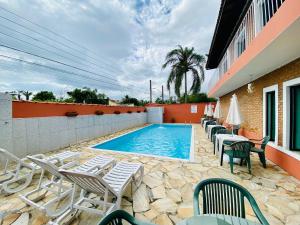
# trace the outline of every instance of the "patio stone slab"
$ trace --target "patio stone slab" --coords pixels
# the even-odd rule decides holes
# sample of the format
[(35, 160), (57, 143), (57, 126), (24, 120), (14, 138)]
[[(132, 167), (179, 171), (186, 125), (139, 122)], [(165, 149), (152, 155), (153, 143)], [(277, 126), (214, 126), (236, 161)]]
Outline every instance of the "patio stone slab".
[[(195, 149), (194, 162), (167, 159), (163, 158), (138, 155), (131, 155), (112, 152), (91, 150), (86, 147), (120, 135), (135, 129), (129, 129), (89, 141), (73, 145), (67, 148), (52, 152), (47, 154), (48, 155), (67, 150), (72, 151), (81, 152), (80, 161), (82, 163), (93, 157), (100, 155), (105, 155), (114, 157), (118, 161), (124, 160), (126, 161), (143, 163), (145, 170), (142, 185), (134, 192), (136, 188), (129, 185), (123, 196), (121, 204), (121, 208), (125, 210), (134, 216), (142, 220), (147, 220), (155, 223), (159, 225), (172, 225), (187, 217), (191, 216), (193, 212), (193, 193), (195, 185), (202, 180), (215, 177), (228, 179), (238, 183), (246, 188), (255, 198), (260, 208), (270, 224), (278, 225), (287, 224), (289, 225), (300, 224), (300, 181), (290, 176), (284, 171), (276, 165), (267, 160), (267, 169), (263, 168), (256, 153), (251, 156), (252, 174), (248, 173), (246, 166), (234, 165), (234, 174), (230, 173), (229, 163), (225, 163), (221, 167), (219, 159), (213, 152), (213, 144), (208, 140), (203, 128), (199, 125), (195, 123)], [(22, 214), (28, 212), (30, 216), (28, 225), (40, 225), (45, 224), (50, 220), (45, 214), (24, 204), (19, 198), (18, 194), (6, 196), (0, 195), (0, 214), (6, 214), (3, 224), (10, 224), (17, 220)], [(90, 213), (82, 212), (77, 219), (75, 219), (70, 225), (92, 225), (97, 224), (101, 217)], [(246, 202), (246, 218), (256, 221), (256, 218), (252, 210), (250, 205)], [(37, 176), (31, 186), (25, 189), (22, 193), (26, 193), (36, 187), (38, 178)]]
[(145, 184), (142, 184), (134, 194), (133, 197), (133, 208), (134, 212), (144, 212), (148, 210), (149, 210), (149, 199), (147, 189)]
[(160, 199), (151, 204), (151, 208), (152, 207), (156, 210), (161, 213), (167, 212), (168, 213), (175, 213), (177, 209), (177, 204), (172, 201), (171, 199), (165, 198), (164, 199)]

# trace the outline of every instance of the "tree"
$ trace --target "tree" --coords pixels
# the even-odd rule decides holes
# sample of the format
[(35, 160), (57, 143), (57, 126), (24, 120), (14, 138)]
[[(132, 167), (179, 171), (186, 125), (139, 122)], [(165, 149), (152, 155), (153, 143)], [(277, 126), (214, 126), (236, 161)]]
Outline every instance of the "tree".
[(79, 89), (77, 88), (72, 91), (66, 93), (73, 99), (73, 102), (78, 103), (97, 104), (108, 104), (108, 99), (106, 95), (102, 93), (98, 93), (97, 89), (92, 90), (89, 88), (85, 87), (81, 89)]
[(121, 100), (121, 104), (134, 104), (135, 106), (139, 106), (140, 104), (139, 100), (135, 98), (129, 97), (128, 95), (124, 95), (126, 96)]
[(163, 98), (158, 97), (157, 99), (156, 97), (155, 103), (160, 104), (165, 104), (165, 102), (161, 99)]
[(35, 101), (55, 101), (56, 99), (55, 94), (54, 96), (53, 92), (49, 91), (41, 91), (37, 93), (33, 96), (32, 100)]
[(190, 48), (186, 47), (184, 48), (180, 45), (175, 49), (166, 54), (165, 62), (162, 66), (162, 69), (164, 69), (168, 66), (171, 66), (171, 71), (168, 78), (167, 83), (167, 87), (170, 91), (170, 86), (173, 82), (175, 85), (175, 92), (178, 98), (180, 98), (180, 91), (183, 79), (185, 83), (185, 102), (187, 102), (187, 74), (190, 72), (192, 75), (193, 81), (190, 90), (194, 95), (199, 92), (201, 88), (201, 84), (203, 83), (204, 79), (204, 65), (206, 61), (205, 56), (198, 54), (194, 52), (194, 48)]
[(33, 93), (28, 91), (21, 91), (21, 92), (25, 97), (26, 101), (29, 101), (30, 97)]
[[(218, 101), (214, 98), (209, 98), (206, 93), (196, 93), (198, 94), (194, 94), (188, 95), (187, 103), (188, 101), (188, 103), (192, 103), (209, 102), (214, 102)], [(181, 103), (185, 102), (185, 98), (183, 97), (181, 97), (180, 100)]]

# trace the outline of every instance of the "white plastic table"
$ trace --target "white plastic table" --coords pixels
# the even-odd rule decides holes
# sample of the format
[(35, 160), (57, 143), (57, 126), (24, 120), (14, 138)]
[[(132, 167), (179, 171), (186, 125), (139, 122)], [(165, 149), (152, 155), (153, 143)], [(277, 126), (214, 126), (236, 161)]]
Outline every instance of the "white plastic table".
[(206, 123), (212, 120), (206, 120), (205, 122), (204, 120), (203, 127), (204, 129), (206, 127)]
[[(222, 149), (223, 143), (225, 140), (228, 141), (248, 141), (249, 139), (243, 136), (238, 135), (226, 134), (216, 134), (216, 138), (215, 151), (221, 160)], [(223, 156), (223, 162), (229, 162), (229, 158), (225, 153)], [(240, 162), (240, 159), (234, 159), (235, 164)]]
[(211, 139), (211, 134), (212, 128), (217, 127), (222, 127), (222, 125), (208, 125), (207, 128), (208, 139)]

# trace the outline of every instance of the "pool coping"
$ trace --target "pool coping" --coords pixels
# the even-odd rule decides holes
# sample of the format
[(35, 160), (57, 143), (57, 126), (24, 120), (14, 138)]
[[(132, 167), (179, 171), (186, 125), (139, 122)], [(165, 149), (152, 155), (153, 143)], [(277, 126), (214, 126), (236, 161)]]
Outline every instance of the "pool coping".
[(195, 131), (194, 133), (195, 126), (194, 128), (193, 124), (178, 124), (168, 123), (164, 123), (162, 124), (169, 125), (191, 125), (191, 138), (190, 151), (190, 155), (189, 159), (186, 159), (176, 158), (165, 156), (161, 156), (148, 154), (129, 152), (125, 152), (116, 150), (104, 149), (97, 149), (94, 147), (100, 144), (104, 144), (105, 143), (113, 140), (126, 135), (137, 131), (145, 128), (151, 126), (156, 125), (154, 124), (150, 124), (140, 128), (136, 129), (132, 131), (127, 132), (118, 136), (108, 139), (102, 142), (97, 143), (87, 147), (89, 150), (98, 151), (108, 152), (112, 153), (116, 153), (132, 155), (139, 155), (147, 157), (151, 157), (164, 159), (189, 162), (194, 162), (194, 152), (195, 154), (194, 147), (194, 137)]

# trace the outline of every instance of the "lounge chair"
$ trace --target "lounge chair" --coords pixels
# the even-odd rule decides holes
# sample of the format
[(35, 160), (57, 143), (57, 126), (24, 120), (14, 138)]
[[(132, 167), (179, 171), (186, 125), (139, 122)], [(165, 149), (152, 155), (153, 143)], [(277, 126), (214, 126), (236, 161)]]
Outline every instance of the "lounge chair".
[(124, 210), (116, 210), (105, 217), (100, 221), (99, 225), (129, 225), (127, 224), (136, 225), (154, 225), (154, 224), (147, 222), (138, 220)]
[[(229, 180), (218, 178), (212, 178), (202, 181), (196, 185), (194, 193), (194, 215), (206, 214), (215, 215), (221, 214), (228, 215), (228, 217), (224, 217), (228, 219), (227, 223), (224, 220), (224, 224), (233, 224), (230, 216), (245, 218), (246, 216), (245, 203), (245, 199), (247, 199), (251, 206), (254, 213), (262, 225), (270, 225), (266, 219), (263, 215), (258, 206), (255, 200), (248, 190), (241, 186)], [(200, 211), (199, 200), (200, 192), (202, 192), (202, 214)]]
[[(119, 209), (121, 204), (122, 196), (128, 185), (133, 181), (137, 187), (141, 184), (144, 172), (143, 165), (139, 163), (131, 163), (122, 161), (118, 163), (106, 174), (102, 177), (98, 175), (93, 174), (84, 172), (79, 172), (67, 170), (58, 171), (71, 181), (75, 183), (75, 187), (77, 186), (82, 189), (79, 199), (75, 201), (74, 193), (76, 192), (76, 188), (73, 189), (72, 202), (71, 207), (68, 211), (58, 218), (50, 224), (61, 224), (65, 217), (67, 217), (75, 210), (84, 211), (97, 214), (101, 216), (104, 216), (115, 210)], [(98, 200), (94, 198), (90, 198), (89, 194), (95, 194), (103, 200)], [(99, 205), (100, 209), (87, 207), (90, 205)]]
[[(0, 157), (5, 160), (5, 165), (3, 173), (0, 174), (0, 177), (4, 177), (0, 181), (0, 193), (2, 192), (6, 194), (13, 194), (23, 190), (24, 189), (29, 186), (32, 181), (34, 175), (41, 172), (40, 167), (36, 164), (32, 162), (28, 162), (27, 158), (21, 159), (4, 149), (0, 149)], [(35, 155), (34, 157), (44, 159), (50, 161), (55, 164), (64, 165), (66, 160), (76, 159), (81, 154), (75, 152), (65, 151), (67, 152), (60, 153), (47, 157), (42, 154)], [(9, 169), (10, 163), (15, 163), (14, 169)]]
[[(51, 206), (65, 198), (69, 195), (71, 197), (73, 186), (69, 182), (65, 182), (66, 180), (64, 176), (59, 172), (59, 169), (71, 169), (75, 172), (88, 172), (92, 174), (99, 174), (104, 172), (104, 170), (115, 164), (114, 159), (110, 157), (98, 156), (81, 165), (74, 168), (76, 164), (72, 163), (66, 164), (60, 167), (58, 167), (49, 161), (43, 159), (39, 159), (34, 157), (27, 157), (32, 161), (43, 169), (43, 174), (46, 170), (52, 175), (51, 180), (43, 184), (40, 182), (37, 188), (23, 195), (20, 195), (20, 197), (25, 203), (42, 211), (46, 213), (50, 217), (56, 217), (60, 215), (66, 211), (70, 207), (70, 203), (57, 210), (52, 210)], [(45, 203), (39, 201), (43, 199), (48, 192), (53, 195), (51, 199)], [(35, 196), (44, 191), (43, 195), (35, 199), (34, 198)]]

